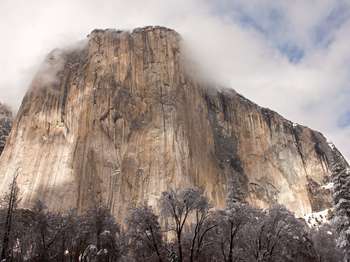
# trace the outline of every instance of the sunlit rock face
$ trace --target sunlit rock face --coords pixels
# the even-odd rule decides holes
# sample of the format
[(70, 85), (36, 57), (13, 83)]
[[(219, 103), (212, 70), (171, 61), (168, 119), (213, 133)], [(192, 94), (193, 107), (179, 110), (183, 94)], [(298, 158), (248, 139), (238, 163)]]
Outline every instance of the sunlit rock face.
[(239, 197), (258, 207), (265, 207), (280, 202), (301, 216), (330, 206), (330, 192), (323, 186), (329, 182), (329, 164), (332, 152), (322, 134), (305, 127), (294, 124), (269, 109), (262, 108), (238, 94), (232, 89), (219, 88), (211, 81), (200, 80), (184, 55), (181, 38), (174, 30), (158, 27), (148, 27), (128, 32), (109, 30), (95, 30), (88, 37), (87, 42), (62, 50), (55, 50), (49, 55), (33, 81), (14, 122), (14, 126), (0, 161), (1, 193), (5, 189), (15, 172), (19, 172), (18, 181), (22, 195), (22, 206), (28, 206), (37, 199), (45, 200), (48, 206), (59, 211), (77, 207), (80, 211), (101, 200), (108, 205), (117, 218), (123, 219), (127, 209), (139, 203), (147, 202), (157, 208), (157, 200), (161, 192), (169, 188), (201, 186), (216, 207), (224, 207), (228, 185), (233, 183)]
[(4, 104), (0, 103), (0, 155), (1, 155), (6, 143), (6, 141), (11, 129), (13, 119), (12, 115), (12, 111), (6, 106)]

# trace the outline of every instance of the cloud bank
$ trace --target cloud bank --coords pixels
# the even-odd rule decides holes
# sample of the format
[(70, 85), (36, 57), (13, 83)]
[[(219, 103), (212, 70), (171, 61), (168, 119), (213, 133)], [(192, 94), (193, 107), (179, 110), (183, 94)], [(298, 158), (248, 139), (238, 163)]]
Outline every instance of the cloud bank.
[(49, 1), (45, 0), (0, 0), (0, 30), (2, 37), (0, 44), (0, 100), (9, 103), (12, 107), (17, 108), (34, 74), (45, 57), (52, 49), (79, 41), (95, 28), (108, 28), (127, 29), (149, 25), (161, 25), (171, 27), (181, 33), (193, 52), (194, 57), (198, 58), (210, 74), (262, 106), (269, 107), (291, 120), (321, 131), (340, 148), (343, 153), (350, 159), (350, 89), (350, 0), (309, 0), (287, 0), (283, 1), (265, 0), (142, 0), (74, 0)]

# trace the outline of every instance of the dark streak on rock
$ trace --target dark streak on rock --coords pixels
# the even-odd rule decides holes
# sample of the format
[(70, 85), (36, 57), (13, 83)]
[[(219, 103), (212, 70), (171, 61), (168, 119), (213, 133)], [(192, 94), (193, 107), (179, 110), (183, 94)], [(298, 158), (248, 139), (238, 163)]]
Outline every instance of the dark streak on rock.
[(295, 142), (296, 148), (301, 158), (304, 167), (305, 169), (306, 164), (303, 153), (302, 152), (301, 144), (300, 135), (302, 131), (301, 127), (299, 126), (293, 127), (292, 125), (291, 130), (291, 131), (295, 140)]
[(307, 190), (309, 197), (311, 205), (312, 211), (314, 212), (318, 212), (326, 209), (331, 207), (332, 206), (332, 202), (331, 193), (329, 189), (325, 189), (310, 177), (307, 177)]
[(226, 113), (226, 117), (225, 121), (229, 121), (229, 113), (227, 110), (231, 101), (229, 97), (223, 98), (222, 94), (218, 93), (217, 97), (213, 97), (206, 94), (204, 98), (207, 104), (208, 110), (208, 115), (209, 121), (212, 127), (214, 137), (215, 149), (215, 156), (218, 161), (219, 166), (224, 172), (224, 173), (228, 172), (229, 181), (233, 179), (239, 189), (237, 192), (243, 192), (244, 197), (243, 198), (247, 196), (248, 192), (248, 179), (245, 173), (240, 159), (238, 154), (237, 145), (237, 139), (233, 135), (229, 136), (224, 133), (224, 128), (220, 125), (217, 114), (221, 112), (225, 115)]
[(312, 130), (311, 133), (311, 138), (314, 143), (314, 148), (318, 158), (319, 158), (321, 164), (324, 163), (328, 166), (326, 167), (329, 168), (330, 162), (326, 152), (329, 151), (329, 146), (324, 142), (326, 142), (325, 138), (321, 134), (317, 132)]
[(273, 112), (270, 110), (265, 108), (261, 108), (262, 115), (268, 126), (271, 131), (273, 120)]

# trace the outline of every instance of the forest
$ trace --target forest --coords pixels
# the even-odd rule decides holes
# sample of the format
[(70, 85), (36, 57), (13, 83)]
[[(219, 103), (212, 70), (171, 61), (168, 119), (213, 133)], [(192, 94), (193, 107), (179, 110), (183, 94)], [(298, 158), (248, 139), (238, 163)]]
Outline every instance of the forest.
[(283, 206), (276, 205), (266, 210), (254, 208), (236, 198), (234, 187), (229, 190), (226, 207), (222, 209), (214, 208), (209, 202), (203, 191), (199, 188), (171, 189), (161, 194), (158, 203), (159, 214), (150, 206), (144, 204), (129, 209), (126, 221), (116, 221), (108, 208), (100, 203), (83, 212), (72, 210), (65, 213), (53, 212), (46, 208), (43, 202), (37, 201), (31, 209), (22, 209), (17, 207), (20, 194), (15, 177), (6, 196), (2, 201), (1, 220), (1, 261), (82, 261), (86, 262), (137, 261), (179, 262), (210, 261), (224, 262), (243, 261), (275, 262), (280, 261), (340, 262), (343, 258), (343, 251), (337, 247), (337, 233), (331, 222), (310, 229), (303, 219), (297, 218)]

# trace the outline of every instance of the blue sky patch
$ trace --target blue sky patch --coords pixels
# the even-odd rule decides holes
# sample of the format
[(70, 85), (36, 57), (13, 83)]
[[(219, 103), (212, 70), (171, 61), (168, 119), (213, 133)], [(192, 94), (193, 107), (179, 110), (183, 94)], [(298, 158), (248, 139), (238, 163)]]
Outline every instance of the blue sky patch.
[(290, 43), (286, 43), (279, 46), (278, 47), (279, 51), (283, 54), (286, 55), (291, 63), (297, 63), (303, 58), (305, 54), (303, 49), (302, 49), (297, 46)]
[(335, 31), (343, 25), (350, 17), (350, 9), (349, 5), (343, 2), (337, 5), (331, 10), (329, 14), (319, 25), (315, 27), (313, 34), (313, 41), (316, 47), (320, 47), (323, 48), (327, 47), (332, 42), (332, 38)]
[(350, 110), (342, 114), (338, 120), (338, 122), (337, 123), (340, 128), (345, 128), (349, 126), (350, 126)]

